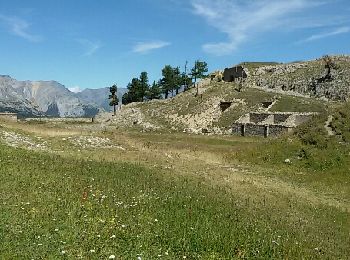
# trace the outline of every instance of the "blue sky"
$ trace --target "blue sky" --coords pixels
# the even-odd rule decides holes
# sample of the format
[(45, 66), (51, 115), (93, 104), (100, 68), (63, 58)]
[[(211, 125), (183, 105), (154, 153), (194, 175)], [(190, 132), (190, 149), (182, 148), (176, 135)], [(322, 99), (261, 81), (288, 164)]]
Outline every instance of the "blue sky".
[(29, 0), (0, 0), (0, 74), (9, 75), (20, 80), (56, 80), (70, 88), (92, 88), (107, 87), (115, 83), (120, 87), (125, 87), (132, 77), (138, 77), (141, 71), (147, 71), (151, 80), (161, 77), (161, 69), (166, 64), (183, 68), (186, 60), (192, 65), (195, 59), (207, 60), (210, 70), (221, 69), (243, 61), (272, 61), (287, 62), (312, 59), (327, 54), (350, 54), (350, 0), (118, 0)]

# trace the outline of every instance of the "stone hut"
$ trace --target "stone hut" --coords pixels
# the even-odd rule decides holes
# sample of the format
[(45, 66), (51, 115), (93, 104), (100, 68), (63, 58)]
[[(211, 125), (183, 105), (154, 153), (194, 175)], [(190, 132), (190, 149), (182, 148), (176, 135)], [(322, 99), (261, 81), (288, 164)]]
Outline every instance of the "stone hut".
[(313, 112), (309, 113), (285, 112), (270, 112), (262, 113), (256, 112), (252, 112), (243, 116), (236, 121), (233, 125), (232, 129), (232, 133), (236, 135), (247, 136), (261, 136), (263, 137), (276, 136), (293, 131), (295, 127), (309, 120), (314, 116), (318, 114)]
[(230, 68), (226, 68), (224, 71), (223, 80), (226, 82), (233, 82), (239, 79), (244, 79), (248, 76), (246, 72), (242, 66), (237, 66)]

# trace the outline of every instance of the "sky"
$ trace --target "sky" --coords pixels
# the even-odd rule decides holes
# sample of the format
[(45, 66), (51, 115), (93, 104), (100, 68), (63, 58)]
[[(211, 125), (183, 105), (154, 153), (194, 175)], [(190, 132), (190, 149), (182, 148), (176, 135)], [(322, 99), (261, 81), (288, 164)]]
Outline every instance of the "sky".
[(209, 71), (230, 67), (244, 61), (266, 61), (289, 62), (318, 58), (327, 54), (350, 54), (350, 0), (344, 0), (113, 0), (29, 0), (0, 0), (0, 75), (8, 75), (19, 80), (55, 80), (75, 91), (90, 88), (108, 87), (116, 83), (120, 87), (126, 87), (133, 77), (138, 77), (142, 71), (148, 72), (150, 81), (159, 79), (164, 65), (180, 66), (183, 71), (187, 60), (190, 68), (197, 59), (208, 62)]

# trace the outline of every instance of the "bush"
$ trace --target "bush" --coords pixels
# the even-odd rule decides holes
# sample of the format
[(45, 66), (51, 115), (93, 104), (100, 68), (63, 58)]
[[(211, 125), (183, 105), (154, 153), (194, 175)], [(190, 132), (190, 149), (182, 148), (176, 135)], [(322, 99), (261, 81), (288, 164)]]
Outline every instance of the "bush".
[(324, 124), (327, 120), (327, 116), (326, 114), (322, 114), (313, 118), (313, 119), (303, 124), (296, 129), (295, 134), (301, 141), (303, 144), (307, 145), (311, 145), (321, 149), (325, 149), (328, 147), (330, 139), (328, 135), (324, 126)]
[(343, 141), (349, 143), (350, 141), (350, 103), (348, 102), (342, 106), (336, 109), (334, 113), (333, 122), (332, 120), (331, 126), (336, 134), (337, 135), (341, 137)]

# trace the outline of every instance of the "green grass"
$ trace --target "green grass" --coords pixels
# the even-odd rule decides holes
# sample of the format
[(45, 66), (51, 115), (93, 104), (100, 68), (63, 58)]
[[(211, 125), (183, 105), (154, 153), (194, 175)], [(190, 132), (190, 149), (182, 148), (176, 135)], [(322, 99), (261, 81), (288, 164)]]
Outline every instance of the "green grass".
[(276, 103), (272, 108), (271, 111), (282, 112), (316, 112), (323, 113), (326, 111), (325, 102), (320, 100), (303, 98), (290, 96), (280, 96), (280, 97)]
[[(58, 156), (30, 152), (0, 145), (0, 175), (2, 180), (0, 184), (0, 258), (5, 259), (52, 259), (59, 258), (68, 259), (81, 257), (95, 259), (107, 258), (111, 255), (116, 255), (117, 259), (136, 259), (139, 255), (143, 259), (154, 259), (160, 255), (166, 259), (179, 259), (185, 256), (189, 259), (276, 258), (340, 258), (349, 254), (349, 240), (348, 233), (349, 221), (347, 213), (326, 206), (318, 207), (302, 203), (298, 199), (281, 196), (276, 197), (266, 194), (257, 198), (238, 193), (228, 187), (213, 185), (199, 178), (173, 176), (159, 169), (148, 169), (136, 164), (101, 162), (73, 159), (65, 159)], [(230, 141), (218, 140), (223, 145), (233, 145)]]

